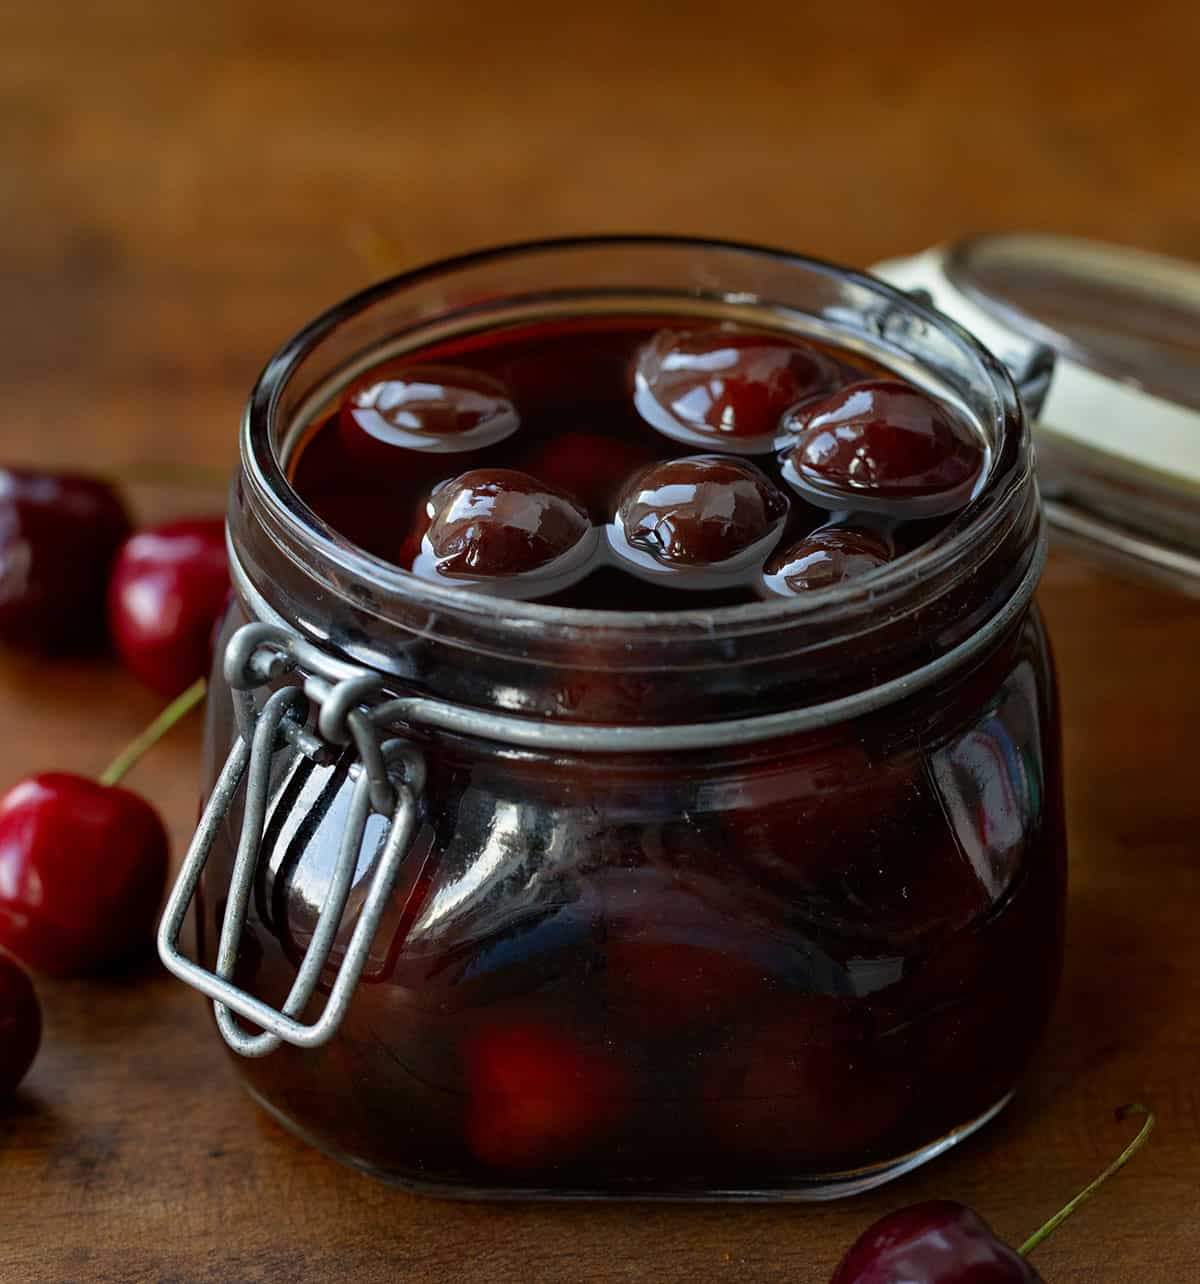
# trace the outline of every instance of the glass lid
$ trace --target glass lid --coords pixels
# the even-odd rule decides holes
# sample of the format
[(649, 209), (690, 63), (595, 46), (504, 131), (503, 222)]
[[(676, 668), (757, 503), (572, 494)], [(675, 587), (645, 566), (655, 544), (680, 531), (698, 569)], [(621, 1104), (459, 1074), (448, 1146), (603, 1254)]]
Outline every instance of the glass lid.
[(1048, 515), (1059, 536), (1200, 595), (1200, 266), (1135, 249), (1056, 236), (1007, 234), (978, 238), (876, 266), (876, 273), (903, 289), (925, 292), (935, 305), (969, 329), (1011, 367), (1035, 422), (1040, 477)]

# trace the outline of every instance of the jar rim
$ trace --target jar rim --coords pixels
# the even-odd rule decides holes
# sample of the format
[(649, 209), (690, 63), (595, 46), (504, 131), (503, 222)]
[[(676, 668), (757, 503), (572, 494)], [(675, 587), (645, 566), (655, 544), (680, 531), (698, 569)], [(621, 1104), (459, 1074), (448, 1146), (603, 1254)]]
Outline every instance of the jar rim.
[[(1024, 413), (1008, 369), (966, 330), (944, 314), (870, 274), (788, 251), (730, 240), (664, 235), (621, 234), (540, 239), (495, 246), (437, 260), (385, 279), (326, 309), (275, 351), (255, 383), (244, 412), (240, 435), (242, 478), (275, 534), (306, 548), (305, 567), (311, 574), (315, 564), (361, 579), (412, 607), (502, 621), (514, 631), (551, 631), (559, 640), (621, 634), (640, 640), (716, 634), (729, 637), (854, 614), (868, 597), (877, 611), (882, 601), (950, 568), (1010, 509), (1013, 493), (1029, 483), (1032, 467)], [(654, 611), (598, 610), (511, 600), (423, 579), (355, 545), (315, 513), (292, 486), (277, 450), (275, 428), (282, 393), (295, 370), (336, 328), (400, 292), (470, 269), (520, 258), (622, 249), (717, 252), (790, 267), (852, 285), (948, 337), (969, 356), (987, 382), (997, 422), (989, 474), (971, 501), (943, 528), (916, 549), (860, 578), (793, 597), (713, 608)]]

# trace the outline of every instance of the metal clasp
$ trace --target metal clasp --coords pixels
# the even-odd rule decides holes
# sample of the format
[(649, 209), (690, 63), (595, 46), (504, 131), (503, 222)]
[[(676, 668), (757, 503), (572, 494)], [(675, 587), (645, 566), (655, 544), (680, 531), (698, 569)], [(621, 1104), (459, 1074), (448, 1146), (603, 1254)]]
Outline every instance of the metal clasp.
[[(321, 1045), (333, 1036), (344, 1018), (411, 839), (424, 779), (424, 759), (409, 742), (385, 738), (363, 703), (380, 694), (380, 676), (334, 659), (286, 630), (271, 624), (255, 623), (244, 626), (230, 639), (224, 661), (225, 677), (233, 691), (240, 732), (208, 801), (168, 901), (158, 933), (158, 953), (169, 971), (213, 1000), (217, 1025), (229, 1046), (243, 1056), (262, 1057), (286, 1042), (303, 1048)], [(326, 898), (286, 1002), (277, 1010), (233, 984), (232, 978), (261, 854), (274, 753), (289, 743), (313, 757), (328, 756), (328, 745), (354, 744), (359, 764), (345, 830)], [(217, 834), (245, 781), (242, 823), (214, 972), (188, 959), (178, 950), (181, 930)], [(316, 989), (342, 921), (368, 819), (373, 810), (391, 818), (390, 826), (358, 919), (321, 1015), (309, 1025), (300, 1020)], [(258, 708), (253, 692), (294, 670), (303, 675), (303, 686), (281, 686)], [(317, 735), (305, 727), (310, 700), (317, 708)], [(235, 1019), (235, 1014), (261, 1027), (261, 1034), (248, 1034)]]

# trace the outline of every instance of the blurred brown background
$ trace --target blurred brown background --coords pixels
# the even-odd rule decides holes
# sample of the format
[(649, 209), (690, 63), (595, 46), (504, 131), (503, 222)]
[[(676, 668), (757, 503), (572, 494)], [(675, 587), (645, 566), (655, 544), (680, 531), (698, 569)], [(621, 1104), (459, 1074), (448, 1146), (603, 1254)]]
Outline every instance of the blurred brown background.
[[(216, 508), (221, 488), (193, 484), (232, 465), (236, 421), (250, 382), (272, 349), (316, 311), (385, 272), (497, 241), (595, 230), (685, 232), (761, 241), (859, 265), (968, 232), (1010, 228), (1055, 230), (1132, 243), (1200, 260), (1200, 6), (1192, 0), (1076, 4), (715, 3), (274, 3), (0, 2), (0, 456), (7, 460), (90, 467), (126, 477), (143, 516)], [(934, 1194), (967, 1200), (1018, 1241), (1106, 1162), (1127, 1136), (1108, 1112), (1126, 1098), (1149, 1097), (1163, 1118), (1149, 1152), (1038, 1254), (1048, 1281), (1180, 1280), (1200, 1277), (1199, 945), (1195, 934), (1197, 607), (1057, 556), (1040, 595), (1058, 645), (1064, 687), (1074, 871), (1070, 961), (1056, 1028), (1025, 1095), (986, 1135), (899, 1186), (835, 1209), (473, 1208), (411, 1200), (318, 1159), (262, 1118), (236, 1091), (199, 1004), (148, 964), (142, 979), (41, 987), (49, 1020), (44, 1050), (17, 1105), (0, 1110), (0, 1280), (653, 1280), (822, 1281), (860, 1227), (893, 1205)], [(103, 661), (52, 666), (12, 657), (0, 664), (0, 767), (4, 782), (37, 765), (93, 770), (154, 711), (154, 701)], [(180, 848), (195, 812), (196, 728), (189, 725), (147, 762), (132, 781), (164, 806)]]

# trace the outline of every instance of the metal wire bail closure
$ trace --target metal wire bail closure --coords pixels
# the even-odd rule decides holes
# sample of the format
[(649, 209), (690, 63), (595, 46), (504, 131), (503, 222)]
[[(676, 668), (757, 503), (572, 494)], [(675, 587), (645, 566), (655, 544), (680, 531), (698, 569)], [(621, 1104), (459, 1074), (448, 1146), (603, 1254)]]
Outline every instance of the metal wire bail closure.
[[(384, 736), (398, 723), (531, 749), (594, 754), (662, 753), (759, 742), (852, 719), (905, 698), (954, 671), (1013, 624), (1026, 612), (1046, 559), (1046, 536), (1043, 528), (1026, 570), (1009, 599), (967, 638), (919, 668), (845, 696), (792, 709), (725, 720), (665, 725), (602, 725), (551, 721), (522, 715), (486, 711), (411, 692), (391, 692), (383, 675), (332, 655), (298, 635), (277, 618), (245, 578), (234, 550), (229, 553), (233, 578), (249, 608), (265, 617), (240, 628), (228, 641), (223, 674), (233, 693), (240, 734), (216, 783), (167, 904), (158, 937), (159, 955), (169, 971), (214, 1000), (218, 1027), (229, 1046), (244, 1056), (262, 1056), (284, 1043), (313, 1048), (330, 1040), (344, 1017), (415, 827), (416, 805), (424, 787), (424, 758), (409, 741)], [(231, 981), (261, 852), (271, 760), (283, 743), (318, 761), (329, 761), (332, 746), (354, 745), (358, 761), (347, 827), (313, 937), (281, 1011), (237, 988)], [(177, 948), (182, 926), (218, 830), (247, 778), (243, 820), (214, 973), (187, 959)], [(391, 825), (365, 901), (321, 1016), (311, 1025), (298, 1020), (314, 993), (343, 916), (367, 820), (373, 810), (391, 818)], [(303, 683), (277, 689), (259, 713), (253, 692), (294, 671)], [(248, 1035), (234, 1019), (235, 1014), (261, 1027), (263, 1034)], [(316, 734), (304, 724), (309, 702), (317, 706)]]
[[(411, 838), (424, 777), (423, 759), (410, 743), (397, 739), (380, 740), (378, 727), (359, 706), (378, 686), (378, 678), (361, 670), (333, 683), (314, 674), (302, 686), (284, 686), (270, 695), (258, 713), (252, 691), (296, 666), (291, 637), (272, 625), (249, 624), (231, 638), (225, 657), (226, 678), (234, 689), (240, 732), (208, 801), (166, 906), (158, 936), (159, 955), (169, 971), (213, 1000), (217, 1026), (228, 1045), (242, 1056), (262, 1057), (286, 1042), (299, 1047), (317, 1047), (333, 1037), (345, 1016)], [(279, 1010), (234, 985), (232, 978), (262, 851), (272, 759), (287, 743), (314, 757), (327, 756), (329, 742), (355, 744), (360, 761), (345, 830), (325, 901), (289, 994)], [(181, 930), (218, 831), (245, 781), (242, 823), (214, 972), (186, 958), (178, 949)], [(367, 895), (321, 1015), (309, 1025), (299, 1019), (312, 998), (341, 925), (367, 823), (373, 810), (392, 819)], [(317, 737), (304, 725), (310, 698), (320, 704)], [(249, 1034), (234, 1017), (255, 1023), (263, 1033)]]

